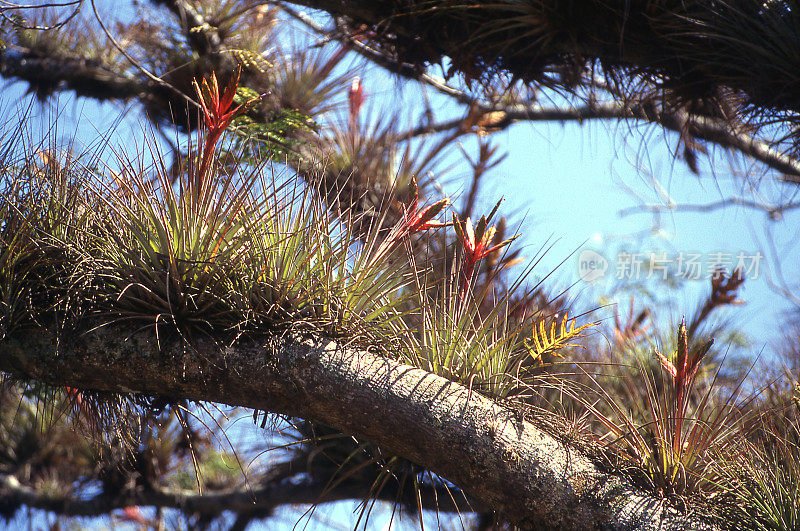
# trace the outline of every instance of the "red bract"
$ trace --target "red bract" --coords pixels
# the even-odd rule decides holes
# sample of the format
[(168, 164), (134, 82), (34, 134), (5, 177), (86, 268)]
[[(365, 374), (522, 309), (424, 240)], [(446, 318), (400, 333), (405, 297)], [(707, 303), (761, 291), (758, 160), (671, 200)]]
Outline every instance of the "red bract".
[(210, 80), (203, 79), (201, 86), (195, 79), (194, 83), (200, 102), (201, 108), (204, 114), (205, 123), (210, 135), (218, 135), (223, 132), (234, 118), (244, 110), (245, 105), (232, 106), (237, 89), (240, 76), (240, 69), (230, 80), (222, 95), (220, 96), (218, 83), (215, 73), (211, 74)]
[(376, 249), (371, 259), (373, 261), (383, 260), (398, 243), (405, 237), (427, 230), (448, 226), (450, 224), (431, 219), (441, 212), (449, 203), (448, 197), (418, 211), (418, 192), (416, 180), (412, 177), (410, 185), (411, 198), (400, 221), (395, 225), (387, 236)]
[(241, 105), (233, 106), (233, 102), (237, 91), (241, 70), (239, 69), (231, 78), (223, 93), (220, 95), (219, 87), (215, 72), (211, 73), (210, 80), (203, 79), (201, 85), (197, 80), (193, 81), (198, 97), (200, 106), (204, 115), (204, 122), (206, 133), (200, 165), (195, 185), (200, 186), (210, 168), (216, 146), (223, 133), (234, 118), (241, 114), (254, 99)]
[(355, 77), (352, 82), (348, 95), (350, 118), (351, 126), (354, 126), (364, 102), (366, 98), (364, 92), (362, 83), (359, 77)]
[(490, 254), (501, 249), (518, 237), (518, 235), (491, 246), (496, 230), (495, 226), (487, 227), (488, 221), (497, 209), (499, 202), (488, 218), (484, 216), (479, 221), (476, 229), (473, 229), (472, 220), (468, 217), (465, 221), (459, 220), (454, 213), (453, 218), (453, 223), (459, 241), (463, 249), (463, 259), (461, 271), (459, 293), (462, 300), (469, 288), (477, 265), (481, 260)]
[(412, 196), (406, 209), (404, 214), (402, 230), (403, 234), (413, 234), (421, 232), (425, 230), (434, 229), (448, 226), (449, 223), (433, 220), (433, 217), (439, 214), (449, 203), (449, 198), (443, 199), (418, 211), (418, 190), (416, 180), (412, 178), (410, 187)]

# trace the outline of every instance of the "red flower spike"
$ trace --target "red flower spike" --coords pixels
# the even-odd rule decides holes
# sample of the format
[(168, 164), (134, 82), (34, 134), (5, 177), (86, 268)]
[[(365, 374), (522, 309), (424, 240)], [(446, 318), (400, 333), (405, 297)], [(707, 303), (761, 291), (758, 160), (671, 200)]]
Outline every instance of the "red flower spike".
[(678, 343), (676, 355), (676, 366), (677, 374), (676, 379), (681, 380), (685, 373), (687, 367), (688, 357), (688, 341), (687, 332), (685, 324), (685, 317), (681, 322), (678, 333)]
[(416, 196), (409, 204), (404, 215), (403, 228), (404, 232), (408, 234), (415, 234), (430, 229), (434, 229), (448, 226), (450, 224), (432, 219), (441, 212), (450, 202), (449, 198), (443, 199), (418, 211), (418, 202)]
[(415, 206), (418, 202), (418, 185), (415, 177), (411, 177), (409, 184), (409, 188), (410, 200), (409, 205), (414, 204)]
[(244, 111), (247, 104), (239, 105), (231, 108), (237, 90), (242, 69), (238, 69), (235, 75), (231, 78), (220, 98), (218, 82), (215, 73), (211, 73), (210, 82), (204, 78), (201, 86), (195, 79), (194, 85), (200, 101), (201, 109), (203, 110), (206, 126), (211, 134), (223, 131), (233, 119)]
[(655, 353), (662, 366), (671, 376), (674, 384), (679, 401), (682, 401), (685, 391), (696, 373), (700, 362), (710, 349), (713, 344), (713, 339), (689, 352), (688, 343), (688, 336), (684, 318), (680, 325), (678, 333), (678, 345), (674, 363), (661, 354), (656, 349)]
[(407, 218), (406, 221), (407, 229), (410, 234), (414, 234), (426, 230), (445, 227), (451, 224), (431, 219), (437, 215), (445, 208), (449, 205), (449, 198), (445, 198), (427, 207)]
[(197, 178), (197, 193), (199, 193), (199, 186), (210, 168), (213, 155), (217, 144), (223, 133), (235, 117), (243, 113), (250, 104), (258, 98), (254, 98), (243, 104), (232, 107), (238, 87), (241, 71), (240, 67), (234, 76), (232, 76), (221, 96), (216, 75), (212, 72), (209, 80), (203, 79), (201, 84), (195, 79), (193, 83), (198, 96), (200, 106), (204, 116), (204, 124), (207, 131), (204, 141), (203, 151)]
[(486, 228), (486, 218), (482, 218), (479, 222), (477, 230), (473, 229), (471, 219), (467, 217), (466, 222), (460, 222), (454, 214), (454, 223), (457, 227), (457, 235), (465, 251), (465, 259), (474, 264), (476, 264), (486, 256), (504, 247), (516, 239), (519, 235), (514, 236), (490, 247), (488, 246), (494, 236), (496, 229), (494, 226)]
[(416, 180), (412, 177), (409, 187), (411, 198), (399, 222), (392, 228), (390, 233), (377, 248), (371, 259), (375, 261), (384, 259), (395, 245), (403, 238), (426, 230), (447, 227), (449, 223), (433, 220), (450, 202), (448, 197), (418, 211), (418, 192)]
[(684, 318), (679, 326), (677, 350), (674, 363), (661, 354), (656, 349), (655, 353), (664, 369), (670, 374), (674, 390), (673, 417), (675, 424), (672, 444), (673, 450), (681, 448), (682, 427), (687, 408), (687, 392), (691, 387), (700, 362), (713, 344), (713, 340), (709, 341), (703, 345), (695, 348), (689, 353), (688, 336)]
[(443, 199), (418, 211), (419, 201), (417, 181), (412, 177), (409, 187), (411, 198), (403, 216), (401, 235), (406, 235), (415, 234), (426, 230), (439, 228), (448, 226), (449, 223), (433, 220), (450, 202), (449, 198)]
[(359, 77), (354, 77), (349, 90), (348, 97), (351, 126), (354, 125), (357, 119), (364, 102), (366, 98), (364, 92), (362, 83)]
[(520, 235), (516, 235), (497, 244), (489, 246), (497, 229), (493, 226), (487, 228), (488, 220), (496, 211), (497, 206), (489, 217), (483, 217), (478, 221), (477, 229), (473, 229), (472, 221), (469, 217), (464, 221), (460, 221), (454, 213), (453, 222), (457, 236), (464, 250), (464, 255), (461, 273), (460, 295), (462, 300), (471, 283), (475, 268), (480, 261), (490, 254), (506, 246)]

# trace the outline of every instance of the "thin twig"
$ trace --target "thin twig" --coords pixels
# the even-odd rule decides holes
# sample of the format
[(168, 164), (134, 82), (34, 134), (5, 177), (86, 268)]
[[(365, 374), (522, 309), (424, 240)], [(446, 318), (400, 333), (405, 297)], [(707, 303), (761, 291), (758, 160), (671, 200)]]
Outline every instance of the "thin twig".
[(200, 109), (200, 105), (193, 99), (160, 77), (155, 75), (143, 66), (126, 52), (125, 50), (109, 31), (103, 22), (96, 8), (95, 0), (91, 0), (92, 9), (96, 19), (101, 28), (107, 37), (117, 50), (135, 67), (147, 77), (156, 83), (170, 89), (189, 104)]
[(733, 206), (740, 206), (753, 209), (765, 211), (772, 220), (780, 220), (785, 212), (800, 208), (800, 202), (794, 202), (783, 205), (768, 205), (739, 197), (732, 197), (709, 203), (701, 204), (677, 204), (673, 203), (663, 204), (651, 204), (639, 205), (622, 209), (618, 213), (619, 216), (624, 217), (643, 212), (657, 213), (666, 212), (709, 212)]

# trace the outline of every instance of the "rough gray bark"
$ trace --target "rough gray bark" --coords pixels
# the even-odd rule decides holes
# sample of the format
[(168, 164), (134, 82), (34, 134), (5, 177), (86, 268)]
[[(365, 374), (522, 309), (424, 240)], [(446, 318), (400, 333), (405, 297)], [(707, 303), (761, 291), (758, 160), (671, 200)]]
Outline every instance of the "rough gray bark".
[(699, 529), (711, 527), (666, 508), (661, 502), (635, 490), (618, 477), (601, 471), (586, 456), (490, 400), (448, 380), (383, 357), (327, 341), (274, 339), (264, 345), (223, 349), (201, 344), (192, 350), (180, 345), (158, 345), (154, 336), (140, 334), (128, 337), (108, 329), (65, 340), (38, 330), (0, 341), (0, 370), (21, 378), (31, 378), (54, 384), (89, 389), (157, 395), (249, 407), (314, 420), (378, 444), (437, 473), (458, 485), (470, 496), (523, 527), (566, 529)]

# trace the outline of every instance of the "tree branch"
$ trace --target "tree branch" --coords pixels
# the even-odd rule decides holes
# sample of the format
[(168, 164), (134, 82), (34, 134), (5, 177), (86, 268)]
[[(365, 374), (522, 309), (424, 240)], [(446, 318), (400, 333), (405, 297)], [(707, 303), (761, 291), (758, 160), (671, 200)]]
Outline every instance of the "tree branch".
[(194, 50), (202, 56), (219, 52), (222, 40), (217, 29), (209, 21), (205, 19), (197, 9), (189, 2), (181, 0), (152, 0), (155, 5), (163, 5), (178, 18), (185, 33), (188, 42)]
[(62, 386), (213, 401), (310, 419), (377, 444), (388, 451), (408, 459), (455, 483), (473, 498), (518, 525), (565, 529), (585, 529), (600, 526), (619, 529), (702, 529), (710, 526), (665, 507), (665, 503), (631, 487), (620, 477), (603, 472), (585, 454), (550, 435), (506, 409), (460, 385), (401, 363), (328, 341), (270, 339), (265, 345), (220, 349), (200, 343), (194, 350), (177, 344), (159, 346), (155, 338), (139, 334), (126, 338), (118, 332), (102, 329), (76, 338), (57, 338), (42, 331), (8, 338), (0, 342), (0, 369), (20, 378), (31, 378)]
[(464, 2), (455, 5), (445, 1), (366, 2), (362, 0), (291, 0), (295, 3), (348, 18), (354, 26), (363, 25), (375, 29), (375, 41), (403, 55), (404, 61), (416, 65), (440, 63), (447, 56), (454, 71), (462, 71), (468, 79), (483, 80), (502, 72), (522, 81), (547, 83), (569, 89), (575, 81), (575, 75), (598, 63), (609, 80), (616, 82), (631, 81), (627, 86), (635, 91), (642, 80), (652, 80), (664, 85), (677, 100), (695, 96), (703, 100), (725, 91), (745, 95), (748, 103), (770, 112), (785, 110), (798, 113), (800, 106), (791, 89), (798, 81), (794, 70), (784, 66), (797, 64), (796, 14), (790, 1), (775, 1), (766, 6), (744, 2), (730, 2), (718, 5), (705, 2), (660, 3), (648, 5), (648, 9), (630, 9), (615, 3), (586, 4), (579, 7), (569, 3), (499, 1), (494, 3)]
[[(546, 30), (537, 26), (535, 21), (561, 16), (570, 23), (566, 33), (584, 34), (583, 38), (572, 41), (565, 37), (539, 40), (549, 42), (550, 46), (538, 50), (533, 37), (529, 46), (519, 46), (520, 51), (509, 53), (508, 40), (525, 31), (526, 20), (515, 11), (516, 17), (510, 18), (502, 2), (485, 7), (479, 5), (449, 9), (444, 5), (408, 3), (403, 9), (392, 10), (383, 3), (366, 3), (354, 1), (302, 0), (292, 2), (328, 11), (337, 20), (342, 16), (376, 29), (375, 40), (392, 42), (392, 32), (409, 41), (404, 44), (412, 48), (411, 60), (401, 60), (396, 50), (389, 56), (387, 52), (362, 42), (351, 42), (353, 49), (364, 57), (388, 70), (424, 83), (464, 104), (477, 105), (485, 112), (503, 110), (509, 114), (507, 125), (517, 120), (551, 120), (614, 119), (634, 118), (648, 121), (674, 131), (687, 132), (693, 137), (736, 150), (781, 172), (785, 181), (800, 184), (800, 161), (782, 153), (774, 145), (737, 130), (740, 124), (734, 119), (725, 119), (663, 110), (653, 115), (635, 101), (654, 101), (652, 94), (644, 94), (643, 90), (657, 92), (670, 103), (669, 107), (680, 108), (686, 98), (673, 96), (655, 85), (648, 89), (637, 88), (637, 81), (631, 79), (634, 95), (643, 96), (635, 99), (620, 87), (603, 83), (621, 103), (591, 104), (573, 109), (555, 109), (552, 114), (536, 105), (500, 107), (492, 103), (480, 101), (423, 72), (419, 66), (423, 63), (438, 63), (442, 56), (449, 56), (468, 78), (489, 74), (497, 70), (509, 72), (516, 78), (527, 80), (531, 78), (544, 85), (561, 84), (570, 92), (582, 84), (573, 75), (560, 82), (541, 77), (547, 69), (542, 67), (550, 61), (556, 66), (567, 56), (572, 61), (583, 61), (602, 58), (604, 70), (619, 61), (622, 71), (611, 77), (620, 83), (627, 78), (626, 69), (637, 60), (637, 46), (623, 44), (624, 37), (631, 39), (631, 29), (621, 35), (599, 37), (593, 41), (584, 36), (616, 31), (619, 23), (626, 29), (632, 22), (627, 11), (615, 12), (613, 8), (598, 8), (606, 18), (597, 21), (588, 15), (583, 21), (554, 7), (552, 13), (530, 16), (530, 36)], [(646, 68), (662, 69), (656, 79), (663, 79), (664, 68), (673, 68), (671, 61), (682, 56), (677, 52), (656, 58), (641, 59)], [(478, 22), (483, 17), (495, 25), (515, 20), (513, 36), (495, 32), (484, 33)], [(309, 18), (295, 16), (318, 34), (349, 41), (348, 36), (326, 30)], [(434, 25), (434, 19), (439, 21), (438, 27), (449, 27), (446, 21), (450, 21), (453, 28), (463, 28), (458, 40), (454, 40), (455, 32), (438, 32), (443, 38), (422, 34)], [(506, 52), (497, 57), (498, 65), (491, 65), (491, 53), (476, 44), (483, 36)], [(771, 110), (788, 104), (796, 109), (796, 101), (788, 100), (777, 103), (777, 92), (772, 99), (764, 102), (767, 125), (772, 122)], [(742, 79), (743, 89), (768, 95), (751, 76)], [(650, 26), (641, 37), (658, 39), (660, 54), (668, 40), (654, 32)], [(616, 50), (601, 49), (600, 41), (620, 43)], [(664, 19), (680, 21), (681, 15), (676, 12), (667, 12)], [(520, 55), (520, 60), (511, 64), (505, 60), (512, 55)], [(438, 125), (444, 130), (454, 127), (453, 121)], [(701, 83), (688, 75), (686, 85)], [(591, 30), (582, 31), (581, 22), (591, 24)], [(474, 14), (475, 27), (470, 24), (467, 12)], [(620, 50), (626, 50), (630, 56), (616, 57)], [(689, 27), (699, 22), (686, 20), (681, 23)], [(786, 117), (787, 122), (798, 119), (796, 113)], [(665, 65), (653, 66), (652, 60), (661, 60)], [(720, 96), (719, 106), (727, 105), (725, 98)], [(764, 84), (785, 83), (763, 79)], [(574, 70), (580, 64), (573, 64), (564, 68)], [(750, 124), (755, 130), (759, 127), (756, 120)], [(416, 135), (425, 134), (425, 128), (420, 128)], [(695, 78), (703, 68), (692, 71)], [(530, 5), (529, 10), (534, 13), (538, 7)], [(740, 58), (732, 57), (730, 63), (736, 63)], [(686, 51), (686, 57), (699, 55)], [(579, 47), (580, 51), (570, 50), (570, 46)], [(729, 89), (720, 87), (721, 94)], [(687, 35), (695, 32), (687, 28)]]
[[(800, 184), (800, 161), (779, 151), (768, 143), (743, 132), (734, 131), (729, 123), (710, 117), (665, 110), (654, 111), (641, 105), (627, 103), (620, 95), (616, 94), (617, 101), (600, 103), (593, 102), (571, 108), (545, 107), (535, 103), (503, 105), (479, 100), (416, 68), (414, 64), (386, 56), (385, 52), (335, 30), (327, 30), (312, 19), (285, 6), (286, 13), (321, 35), (345, 41), (350, 48), (374, 63), (390, 71), (419, 81), (463, 104), (477, 105), (482, 112), (502, 111), (507, 115), (495, 128), (504, 128), (518, 121), (578, 121), (600, 119), (635, 119), (657, 124), (667, 129), (681, 133), (686, 132), (693, 138), (713, 143), (742, 153), (781, 173), (783, 181)], [(139, 81), (82, 58), (44, 58), (18, 53), (0, 54), (0, 76), (25, 80), (35, 88), (45, 88), (39, 92), (43, 95), (62, 85), (80, 95), (102, 100), (125, 99), (135, 96), (145, 97), (148, 88)], [(188, 3), (181, 0), (152, 0), (157, 4), (164, 5), (183, 22), (190, 44), (201, 54), (218, 51), (221, 41), (218, 31)], [(400, 139), (405, 139), (460, 127), (460, 119), (419, 127), (405, 133)], [(305, 4), (331, 10), (335, 13), (344, 8), (337, 2), (299, 2)], [(158, 83), (168, 86), (163, 80), (145, 71)], [(354, 13), (360, 10), (348, 4), (348, 9)]]
[(665, 204), (647, 204), (634, 206), (622, 209), (618, 213), (619, 216), (624, 217), (640, 213), (685, 212), (700, 212), (705, 213), (733, 206), (740, 206), (765, 212), (773, 220), (780, 220), (785, 212), (800, 208), (800, 203), (796, 202), (792, 202), (782, 205), (769, 205), (739, 197), (732, 197), (713, 202), (702, 204), (677, 204), (673, 203)]
[[(506, 116), (492, 124), (492, 129), (504, 129), (519, 121), (539, 122), (544, 121), (560, 122), (617, 119), (615, 120), (634, 119), (657, 124), (665, 129), (680, 133), (687, 125), (693, 138), (710, 142), (725, 148), (740, 152), (783, 174), (782, 181), (800, 184), (800, 161), (777, 151), (764, 142), (758, 140), (744, 133), (731, 132), (727, 126), (721, 122), (705, 117), (664, 111), (653, 114), (640, 105), (630, 106), (624, 102), (615, 101), (611, 102), (599, 102), (570, 107), (549, 107), (538, 104), (500, 106), (482, 102), (478, 104), (483, 112), (503, 112)], [(456, 129), (462, 126), (463, 118), (446, 121), (417, 127), (399, 135), (400, 140)]]
[[(355, 480), (348, 480), (332, 486), (326, 479), (303, 480), (293, 476), (248, 489), (237, 489), (228, 491), (199, 494), (193, 491), (166, 489), (153, 489), (122, 492), (112, 494), (103, 492), (85, 500), (68, 495), (54, 495), (43, 493), (22, 484), (12, 475), (0, 473), (0, 498), (5, 506), (24, 506), (53, 512), (60, 515), (89, 517), (105, 515), (114, 510), (132, 506), (174, 508), (189, 514), (220, 514), (226, 511), (267, 515), (280, 506), (298, 504), (305, 505), (331, 503), (336, 501), (365, 499), (374, 496), (383, 501), (393, 502), (399, 499), (397, 486), (389, 484), (379, 492), (371, 492), (371, 485)], [(476, 510), (465, 499), (454, 501), (444, 488), (420, 485), (421, 500), (424, 508), (435, 509), (441, 512), (468, 512)]]
[[(432, 87), (439, 92), (450, 97), (463, 104), (470, 104), (474, 102), (474, 97), (448, 84), (436, 76), (421, 71), (412, 64), (405, 63), (398, 59), (388, 57), (382, 52), (357, 39), (352, 38), (349, 33), (340, 27), (338, 31), (329, 30), (317, 22), (311, 17), (290, 7), (284, 2), (276, 2), (286, 14), (303, 24), (312, 31), (327, 39), (339, 41), (350, 46), (352, 50), (373, 63), (392, 73), (415, 80)], [(342, 26), (342, 19), (334, 19), (338, 26)]]
[(134, 97), (145, 97), (150, 89), (138, 79), (126, 76), (105, 67), (97, 62), (77, 57), (42, 57), (36, 54), (32, 54), (26, 49), (15, 46), (11, 51), (0, 55), (0, 76), (7, 78), (16, 78), (27, 82), (35, 90), (44, 88), (43, 95), (47, 95), (58, 87), (75, 91), (78, 96), (90, 97), (101, 101), (114, 99), (125, 100)]

